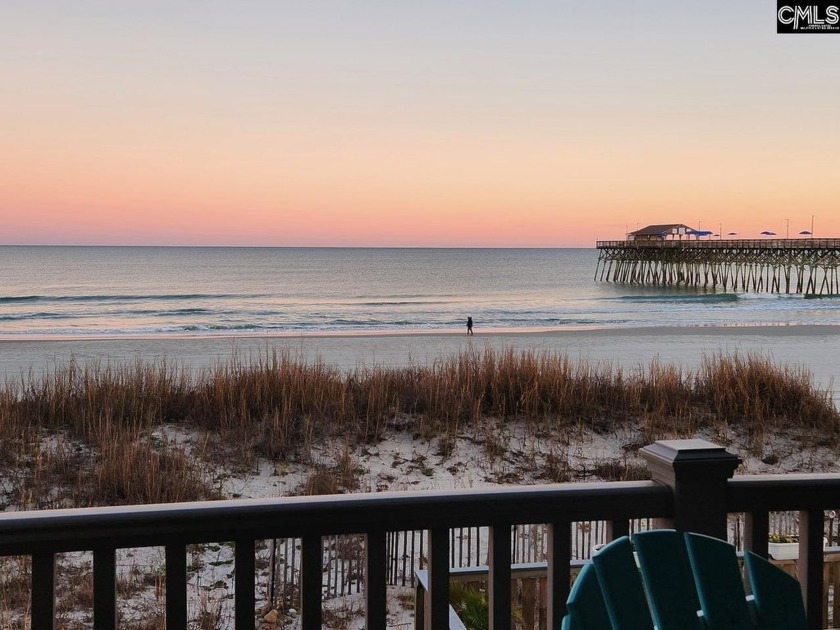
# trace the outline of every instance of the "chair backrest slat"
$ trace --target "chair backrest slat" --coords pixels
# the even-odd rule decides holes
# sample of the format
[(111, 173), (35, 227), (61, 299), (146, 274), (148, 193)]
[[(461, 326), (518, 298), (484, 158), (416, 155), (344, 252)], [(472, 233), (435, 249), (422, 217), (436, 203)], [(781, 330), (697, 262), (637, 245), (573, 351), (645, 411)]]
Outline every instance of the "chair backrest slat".
[(733, 545), (719, 539), (699, 534), (685, 533), (685, 542), (696, 585), (700, 606), (708, 626), (721, 630), (739, 630), (754, 627), (747, 602), (736, 551)]
[(564, 630), (609, 630), (611, 627), (607, 610), (595, 570), (593, 564), (587, 564), (581, 570), (573, 584), (567, 602), (569, 614), (567, 618), (568, 624), (564, 619)]
[(758, 555), (747, 550), (744, 558), (746, 570), (754, 598), (758, 625), (763, 630), (807, 630), (806, 613), (799, 583), (796, 579)]
[(663, 529), (638, 532), (633, 537), (633, 542), (638, 558), (654, 621), (659, 630), (703, 630), (703, 624), (697, 614), (700, 607), (691, 568), (682, 534), (672, 530)]
[(613, 630), (652, 630), (653, 624), (641, 575), (635, 561), (632, 544), (626, 535), (615, 540), (595, 554), (592, 559), (603, 594)]

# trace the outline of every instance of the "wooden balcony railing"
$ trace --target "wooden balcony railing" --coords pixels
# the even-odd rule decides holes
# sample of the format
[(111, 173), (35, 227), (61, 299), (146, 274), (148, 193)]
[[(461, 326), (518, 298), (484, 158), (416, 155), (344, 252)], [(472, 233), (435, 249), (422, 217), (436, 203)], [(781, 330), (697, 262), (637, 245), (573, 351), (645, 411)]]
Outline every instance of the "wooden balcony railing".
[(0, 514), (0, 555), (27, 555), (32, 557), (31, 627), (35, 630), (55, 628), (56, 553), (93, 550), (93, 627), (97, 630), (116, 628), (116, 549), (151, 546), (165, 546), (166, 629), (187, 628), (187, 544), (234, 541), (234, 628), (242, 630), (255, 628), (255, 550), (258, 539), (301, 538), (301, 627), (307, 630), (322, 627), (323, 536), (358, 534), (365, 535), (365, 628), (386, 629), (386, 532), (423, 529), (427, 531), (427, 577), (419, 613), (427, 628), (449, 628), (450, 528), (489, 526), (488, 589), (490, 628), (511, 627), (511, 528), (518, 523), (546, 523), (548, 535), (546, 591), (548, 628), (560, 628), (571, 577), (572, 522), (606, 520), (610, 538), (627, 533), (631, 519), (653, 517), (659, 525), (726, 537), (728, 512), (746, 512), (746, 546), (766, 555), (769, 511), (797, 509), (800, 513), (800, 551), (798, 570), (808, 611), (810, 628), (823, 628), (822, 511), (840, 504), (840, 475), (790, 475), (731, 478), (739, 460), (722, 448), (700, 440), (662, 441), (641, 450), (653, 475), (653, 481), (573, 484), (436, 492), (362, 494), (337, 497), (307, 497), (6, 513)]

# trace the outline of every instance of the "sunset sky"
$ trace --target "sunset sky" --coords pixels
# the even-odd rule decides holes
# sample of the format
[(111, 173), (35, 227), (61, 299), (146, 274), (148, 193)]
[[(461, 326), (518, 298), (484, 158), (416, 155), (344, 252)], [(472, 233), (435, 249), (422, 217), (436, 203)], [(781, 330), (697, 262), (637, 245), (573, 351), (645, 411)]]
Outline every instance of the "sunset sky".
[(814, 224), (816, 236), (840, 236), (840, 34), (776, 35), (775, 1), (588, 1), (547, 0), (351, 1), (84, 0), (80, 1), (2, 0), (0, 10), (0, 244), (358, 245), (363, 246), (589, 246), (647, 224), (678, 222), (753, 239), (764, 229), (794, 235)]

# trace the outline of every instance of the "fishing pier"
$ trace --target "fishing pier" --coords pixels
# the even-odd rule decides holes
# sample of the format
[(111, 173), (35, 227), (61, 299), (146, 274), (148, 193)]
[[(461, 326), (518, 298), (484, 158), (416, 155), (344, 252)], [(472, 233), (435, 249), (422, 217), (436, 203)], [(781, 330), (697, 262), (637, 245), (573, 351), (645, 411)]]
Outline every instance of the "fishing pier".
[(638, 238), (621, 241), (597, 241), (596, 248), (600, 251), (594, 279), (609, 282), (653, 286), (678, 286), (750, 292), (796, 293), (814, 297), (840, 294), (840, 239), (761, 239), (749, 240), (727, 239), (691, 240), (689, 232), (686, 238)]

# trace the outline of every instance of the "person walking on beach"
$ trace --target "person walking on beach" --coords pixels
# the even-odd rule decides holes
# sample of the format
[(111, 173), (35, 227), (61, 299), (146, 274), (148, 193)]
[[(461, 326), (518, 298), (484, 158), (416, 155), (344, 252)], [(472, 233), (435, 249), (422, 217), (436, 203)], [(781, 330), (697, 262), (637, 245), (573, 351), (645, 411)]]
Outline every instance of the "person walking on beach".
[(469, 335), (473, 335), (473, 321), (471, 316), (468, 316), (467, 321), (467, 334)]

